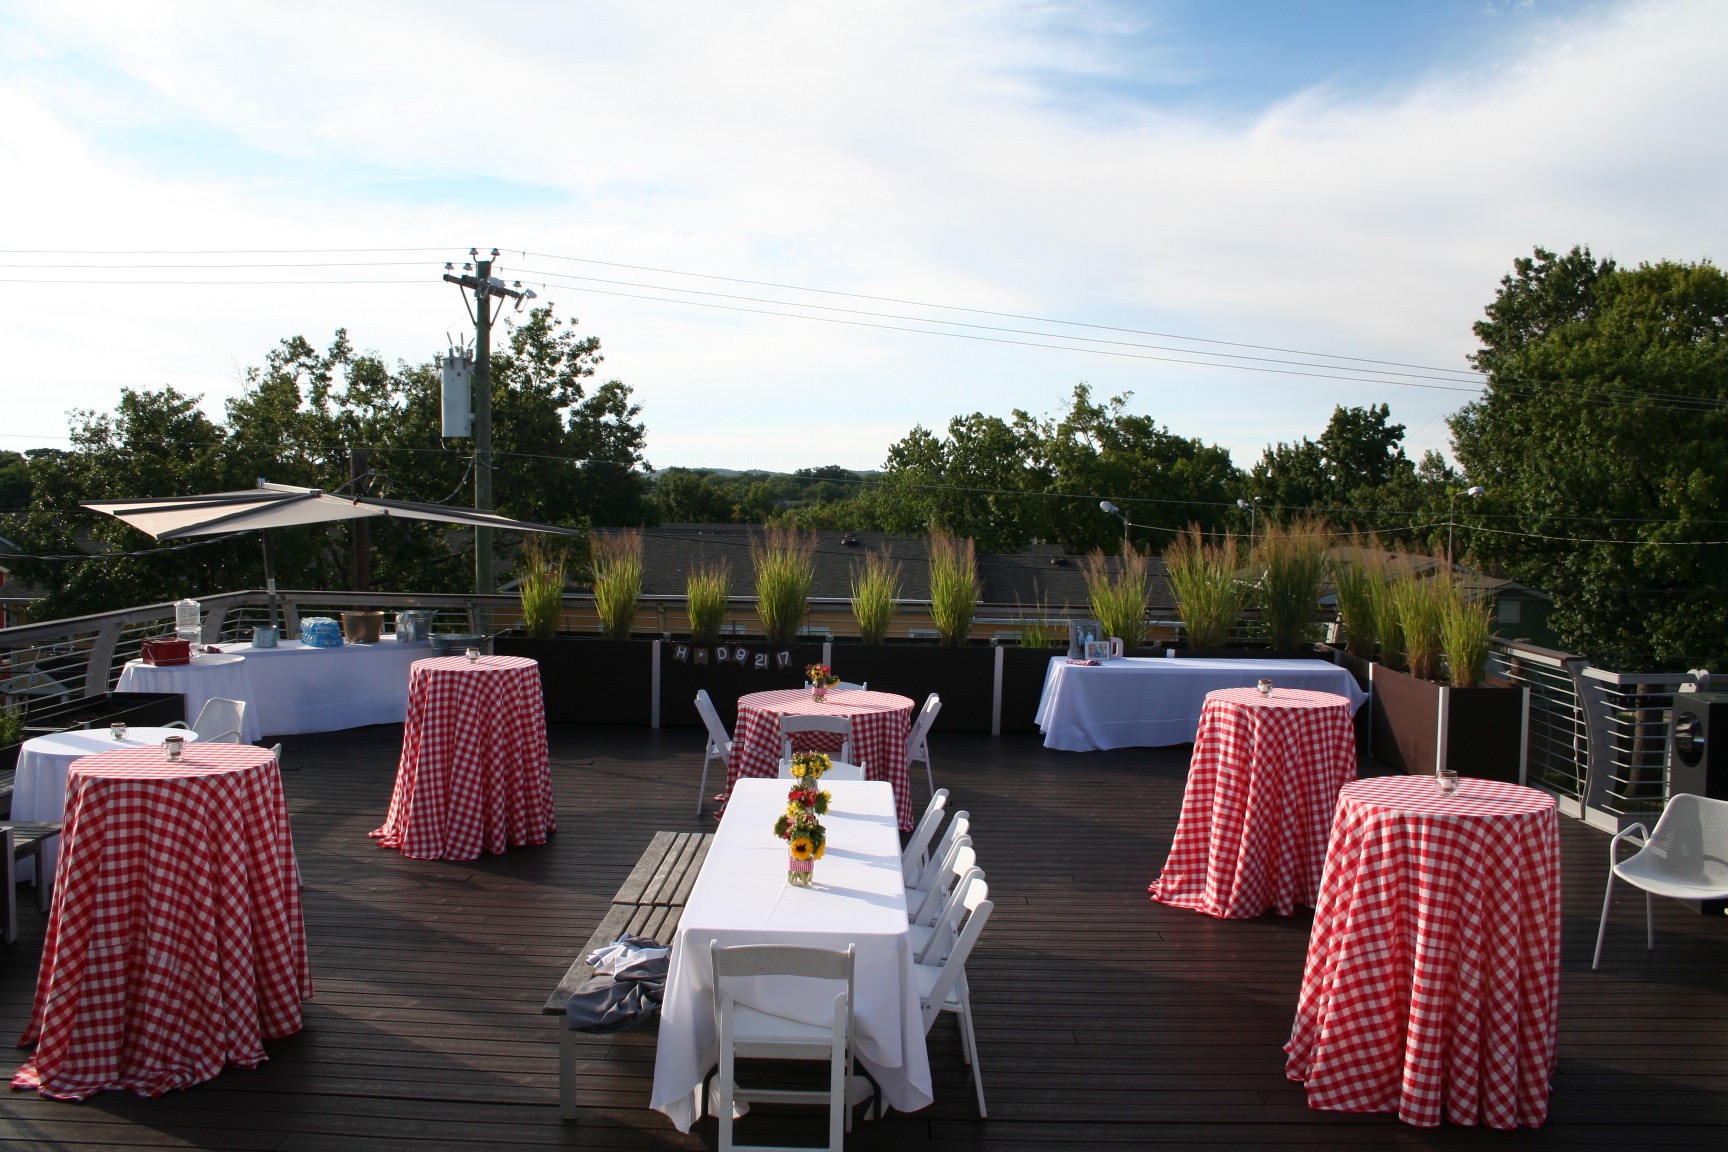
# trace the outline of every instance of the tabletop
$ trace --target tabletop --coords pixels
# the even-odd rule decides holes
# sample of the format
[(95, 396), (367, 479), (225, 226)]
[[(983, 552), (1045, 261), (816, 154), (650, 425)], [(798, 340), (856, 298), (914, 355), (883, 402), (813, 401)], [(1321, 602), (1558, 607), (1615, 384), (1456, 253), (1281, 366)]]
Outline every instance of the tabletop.
[(1270, 678), (1277, 688), (1330, 692), (1349, 698), (1353, 710), (1368, 699), (1348, 670), (1319, 659), (1265, 658), (1116, 658), (1090, 666), (1069, 663), (1064, 656), (1050, 660), (1035, 720), (1049, 748), (1074, 752), (1126, 747), (1162, 747), (1194, 741), (1206, 696), (1216, 690), (1253, 687), (1259, 679)]
[[(109, 728), (67, 731), (32, 738), (21, 745), (17, 760), (11, 811), (13, 818), (26, 821), (59, 822), (64, 811), (68, 770), (78, 759), (120, 749), (158, 747), (167, 735), (179, 735), (189, 742), (197, 740), (196, 733), (184, 728), (129, 726), (124, 740), (116, 740)], [(59, 841), (56, 837), (42, 844), (39, 853), (40, 866), (52, 874), (58, 854)], [(20, 861), (17, 879), (34, 880), (36, 860)]]
[[(652, 1103), (685, 1132), (695, 1118), (691, 1093), (718, 1059), (708, 944), (778, 943), (842, 949), (856, 944), (855, 1015), (859, 1061), (878, 1084), (887, 1103), (904, 1112), (923, 1108), (933, 1099), (905, 902), (893, 797), (884, 782), (827, 782), (833, 801), (822, 821), (827, 829), (828, 853), (817, 863), (813, 888), (793, 888), (786, 883), (787, 845), (771, 831), (776, 816), (785, 809), (788, 784), (784, 780), (739, 780), (679, 923), (661, 1014)], [(832, 1020), (832, 999), (825, 1007), (818, 996), (804, 1002), (765, 981), (754, 1006), (817, 1024)], [(748, 1004), (752, 993), (748, 987), (738, 990)]]
[(1543, 1124), (1555, 1059), (1559, 992), (1561, 886), (1558, 814), (1554, 797), (1536, 789), (1464, 777), (1455, 796), (1440, 795), (1431, 776), (1374, 778), (1349, 784), (1340, 793), (1287, 1061), (1287, 1075), (1305, 1082), (1311, 1107), (1349, 1111), (1394, 1111), (1408, 1124), (1431, 1127), (1442, 1122), (1508, 1128)]
[(408, 706), (398, 770), (385, 823), (371, 834), (380, 844), (414, 858), (464, 860), (505, 852), (511, 846), (543, 844), (556, 825), (539, 669), (535, 660), (487, 655), (473, 661), (459, 656), (416, 660), (410, 670)]
[(267, 735), (333, 731), (376, 724), (405, 722), (410, 664), (433, 653), (426, 643), (402, 643), (387, 635), (375, 644), (346, 644), (333, 648), (311, 647), (297, 640), (284, 640), (273, 648), (254, 648), (244, 641), (219, 644), (224, 652), (245, 656), (247, 728), (257, 727), (255, 741)]
[(1319, 894), (1329, 832), (1339, 790), (1357, 775), (1357, 760), (1350, 700), (1330, 693), (1275, 688), (1270, 695), (1244, 688), (1210, 692), (1203, 707), (1177, 829), (1161, 875), (1148, 889), (1154, 900), (1224, 918), (1253, 918), (1269, 910), (1289, 916), (1298, 905), (1313, 907)]
[(115, 750), (82, 759), (69, 769), (61, 856), (30, 1021), (20, 1044), (36, 1046), (12, 1084), (58, 1099), (83, 1099), (102, 1090), (126, 1089), (148, 1097), (211, 1079), (229, 1064), (252, 1068), (267, 1059), (262, 1041), (291, 1034), (301, 1028), (301, 1002), (312, 990), (292, 839), (277, 766), (271, 752), (242, 744), (189, 745), (182, 760), (170, 765), (155, 748)]
[[(751, 693), (739, 698), (732, 755), (728, 757), (728, 788), (741, 778), (776, 777), (782, 745), (779, 721), (785, 715), (848, 716), (852, 722), (854, 758), (865, 765), (867, 778), (892, 785), (900, 829), (910, 831), (913, 826), (908, 767), (910, 754), (907, 747), (915, 701), (897, 694), (857, 689), (830, 689), (822, 702), (814, 701), (808, 688)], [(797, 747), (837, 752), (841, 740), (832, 734), (808, 733), (797, 736)]]

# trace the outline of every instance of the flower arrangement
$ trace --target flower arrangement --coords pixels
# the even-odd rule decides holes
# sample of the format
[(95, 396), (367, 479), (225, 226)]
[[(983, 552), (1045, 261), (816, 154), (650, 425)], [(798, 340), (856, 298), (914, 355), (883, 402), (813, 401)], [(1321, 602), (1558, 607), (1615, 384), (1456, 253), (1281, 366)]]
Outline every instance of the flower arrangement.
[(831, 759), (827, 753), (806, 751), (794, 753), (791, 764), (793, 783), (788, 793), (787, 810), (775, 821), (774, 834), (788, 843), (788, 883), (798, 886), (809, 886), (813, 881), (813, 864), (825, 854), (826, 840), (825, 829), (818, 818), (828, 811), (831, 795), (817, 786), (820, 778), (831, 766)]
[(840, 678), (834, 674), (827, 664), (816, 663), (807, 666), (805, 670), (806, 681), (811, 685), (813, 700), (824, 701), (829, 688), (840, 683)]

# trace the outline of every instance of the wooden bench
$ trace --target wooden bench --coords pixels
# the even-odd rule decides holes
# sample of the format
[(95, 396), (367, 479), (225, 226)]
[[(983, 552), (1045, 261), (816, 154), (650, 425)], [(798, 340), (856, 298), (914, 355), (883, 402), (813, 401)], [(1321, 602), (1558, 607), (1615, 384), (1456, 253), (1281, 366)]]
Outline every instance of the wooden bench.
[[(543, 1013), (554, 1017), (559, 1033), (559, 1094), (561, 1118), (576, 1118), (575, 1091), (576, 1034), (566, 1025), (566, 1007), (576, 989), (595, 974), (586, 957), (596, 949), (615, 941), (622, 935), (649, 936), (671, 946), (682, 911), (714, 838), (711, 833), (657, 831), (615, 896), (610, 908), (542, 1008)], [(641, 1030), (651, 1034), (657, 1031), (657, 1020)]]
[(60, 834), (63, 825), (57, 822), (24, 823), (8, 821), (0, 824), (0, 871), (4, 886), (3, 930), (5, 943), (11, 944), (17, 936), (16, 901), (16, 862), (33, 857), (37, 862), (36, 886), (38, 910), (44, 914), (48, 911), (53, 877), (41, 867), (41, 849), (47, 841)]

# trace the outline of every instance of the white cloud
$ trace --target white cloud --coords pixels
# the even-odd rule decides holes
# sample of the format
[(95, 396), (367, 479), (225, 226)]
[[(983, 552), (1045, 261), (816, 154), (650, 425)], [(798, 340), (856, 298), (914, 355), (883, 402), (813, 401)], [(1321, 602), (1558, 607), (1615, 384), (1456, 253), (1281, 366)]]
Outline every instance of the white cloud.
[[(475, 18), (466, 5), (398, 2), (361, 5), (93, 4), (15, 9), (0, 66), (0, 159), (15, 178), (0, 193), (11, 248), (366, 248), (488, 245), (1459, 368), (1476, 318), (1515, 255), (1580, 242), (1624, 260), (1716, 256), (1728, 218), (1721, 130), (1705, 111), (1723, 107), (1727, 82), (1715, 60), (1728, 12), (1706, 3), (1607, 6), (1557, 20), (1495, 62), (1430, 73), (1372, 95), (1321, 88), (1292, 94), (1254, 118), (1112, 98), (1108, 108), (1078, 104), (1066, 86), (1193, 66), (1179, 44), (1161, 52), (1155, 19), (1135, 34), (1151, 51), (1113, 53), (1109, 30), (1128, 31), (1120, 9), (951, 4), (509, 5)], [(637, 389), (655, 464), (872, 466), (915, 421), (939, 427), (954, 413), (1057, 406), (1076, 380), (1121, 392), (1179, 433), (1225, 443), (1246, 465), (1266, 442), (1318, 434), (1334, 404), (1389, 400), (1419, 449), (1444, 444), (1443, 416), (1461, 396), (1057, 352), (663, 304), (556, 288), (545, 293), (605, 341), (608, 370)], [(21, 386), (8, 384), (9, 437), (63, 435), (67, 407), (111, 408), (119, 386), (174, 384), (219, 400), (279, 337), (301, 332), (321, 343), (337, 325), (390, 358), (424, 359), (464, 322), (459, 300), (429, 269), (381, 269), (379, 277), (425, 276), (413, 287), (124, 288), (0, 286), (0, 333)], [(507, 256), (507, 264), (639, 281), (642, 274)]]

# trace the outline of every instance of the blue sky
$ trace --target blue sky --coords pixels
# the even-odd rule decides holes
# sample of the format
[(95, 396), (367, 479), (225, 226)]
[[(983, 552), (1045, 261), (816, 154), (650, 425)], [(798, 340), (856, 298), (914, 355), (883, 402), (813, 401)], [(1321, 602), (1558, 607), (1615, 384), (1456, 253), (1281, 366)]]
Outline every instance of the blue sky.
[(466, 324), (461, 302), (437, 273), (471, 246), (504, 248), (503, 266), (603, 340), (607, 372), (635, 388), (655, 465), (874, 467), (910, 427), (973, 411), (1051, 413), (1080, 381), (1250, 465), (1268, 443), (1318, 435), (1335, 404), (1389, 403), (1413, 453), (1447, 447), (1445, 418), (1470, 396), (1470, 326), (1517, 255), (1580, 243), (1623, 261), (1718, 258), (1728, 222), (1728, 151), (1721, 147), (1728, 7), (1706, 2), (1349, 2), (933, 3), (928, 0), (514, 3), (480, 14), (470, 4), (375, 0), (365, 3), (0, 3), (0, 210), (0, 334), (12, 363), (0, 448), (63, 444), (70, 408), (111, 410), (123, 385), (200, 393), (213, 414), (278, 339), (299, 333), (322, 344), (338, 326), (389, 360), (425, 361)]

